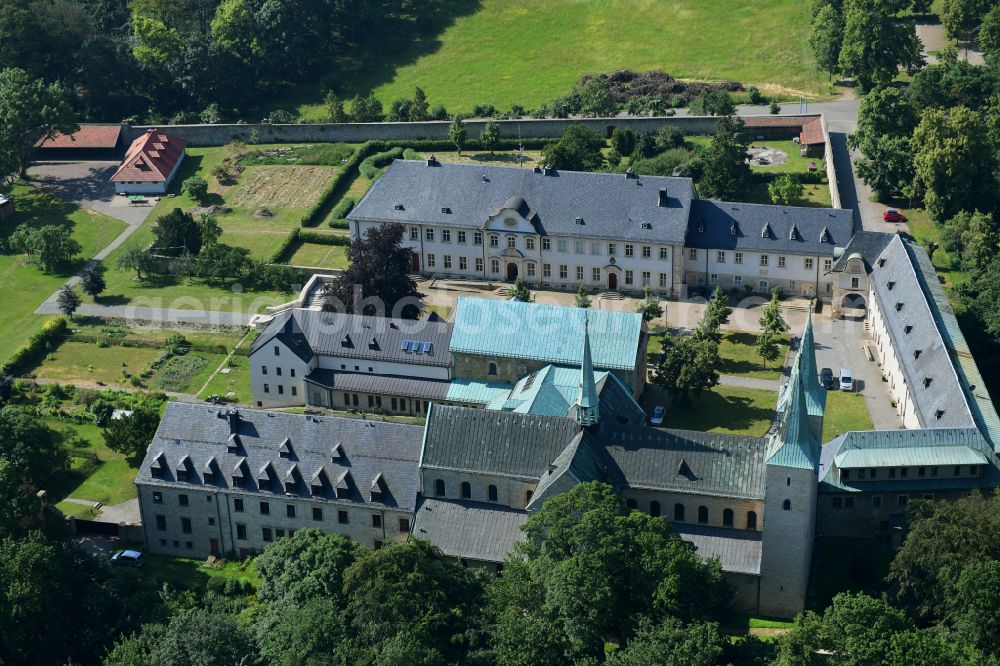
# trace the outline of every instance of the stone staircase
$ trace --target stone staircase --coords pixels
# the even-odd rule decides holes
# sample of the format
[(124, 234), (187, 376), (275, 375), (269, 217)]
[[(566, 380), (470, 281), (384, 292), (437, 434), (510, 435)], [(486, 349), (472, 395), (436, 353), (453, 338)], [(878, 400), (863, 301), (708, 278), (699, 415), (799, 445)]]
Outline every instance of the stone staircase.
[(601, 292), (596, 295), (598, 299), (599, 298), (605, 300), (615, 300), (620, 301), (624, 299), (624, 295), (618, 291), (604, 291), (606, 292)]

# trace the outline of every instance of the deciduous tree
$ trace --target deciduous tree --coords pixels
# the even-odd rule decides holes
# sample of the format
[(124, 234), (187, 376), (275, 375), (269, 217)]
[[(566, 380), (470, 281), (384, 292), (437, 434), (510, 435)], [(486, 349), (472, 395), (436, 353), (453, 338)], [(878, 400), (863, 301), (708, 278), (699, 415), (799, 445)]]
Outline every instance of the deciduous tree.
[(41, 80), (32, 80), (24, 70), (15, 68), (0, 69), (0, 153), (6, 153), (16, 162), (19, 175), (24, 177), (31, 162), (36, 142), (41, 139), (50, 139), (58, 133), (71, 134), (79, 129), (74, 119), (74, 114), (58, 84), (47, 84)]
[(93, 264), (84, 269), (81, 275), (81, 287), (84, 293), (94, 298), (103, 292), (106, 287), (106, 283), (103, 275), (104, 271), (103, 266), (99, 264)]
[(752, 174), (747, 160), (748, 138), (744, 130), (744, 123), (740, 118), (725, 117), (718, 120), (715, 134), (702, 161), (702, 177), (698, 188), (704, 197), (726, 200), (739, 200), (749, 188)]
[(796, 177), (791, 174), (782, 174), (774, 179), (768, 186), (768, 193), (773, 203), (784, 205), (790, 204), (802, 197), (804, 192), (804, 186)]
[(449, 127), (448, 134), (449, 139), (455, 146), (460, 156), (467, 138), (467, 129), (461, 117), (456, 115), (453, 119)]
[(553, 168), (558, 169), (577, 171), (598, 171), (604, 166), (603, 150), (605, 146), (605, 140), (597, 133), (588, 129), (581, 125), (572, 125), (564, 131), (562, 136), (558, 141), (548, 144), (542, 152), (544, 164)]
[(682, 402), (689, 402), (691, 398), (700, 396), (702, 392), (709, 390), (719, 384), (719, 369), (721, 365), (717, 342), (710, 338), (696, 335), (682, 335), (669, 333), (664, 336), (661, 356), (654, 378), (654, 382), (668, 391), (670, 395)]
[(182, 184), (182, 192), (189, 197), (202, 204), (207, 199), (208, 193), (208, 184), (206, 180), (200, 176), (195, 175), (184, 180)]
[(493, 155), (495, 150), (499, 143), (500, 139), (500, 128), (499, 123), (494, 120), (488, 120), (484, 126), (480, 134), (480, 141), (485, 149), (489, 150), (490, 154)]
[(920, 44), (912, 23), (897, 21), (890, 7), (882, 0), (850, 0), (844, 7), (844, 36), (839, 59), (839, 68), (854, 77), (857, 88), (863, 93), (877, 86), (886, 85), (894, 79), (901, 67), (914, 68), (921, 63)]
[(636, 304), (636, 310), (642, 317), (644, 322), (648, 322), (653, 320), (662, 316), (664, 311), (659, 299), (648, 284), (644, 289), (644, 298)]
[(131, 415), (123, 415), (117, 419), (112, 419), (102, 431), (102, 435), (108, 448), (131, 458), (141, 458), (152, 440), (160, 421), (160, 414), (152, 407), (143, 405), (136, 408)]
[(154, 237), (152, 248), (156, 253), (174, 257), (178, 257), (186, 252), (194, 256), (198, 255), (201, 249), (203, 241), (200, 227), (192, 214), (183, 212), (179, 207), (169, 213), (162, 215), (155, 221), (152, 229)]
[(80, 297), (72, 286), (64, 285), (60, 288), (57, 299), (59, 310), (66, 316), (71, 317), (82, 303)]
[(830, 73), (830, 78), (838, 70), (840, 54), (844, 36), (843, 29), (843, 15), (831, 5), (824, 5), (814, 17), (809, 42), (817, 62), (817, 66)]

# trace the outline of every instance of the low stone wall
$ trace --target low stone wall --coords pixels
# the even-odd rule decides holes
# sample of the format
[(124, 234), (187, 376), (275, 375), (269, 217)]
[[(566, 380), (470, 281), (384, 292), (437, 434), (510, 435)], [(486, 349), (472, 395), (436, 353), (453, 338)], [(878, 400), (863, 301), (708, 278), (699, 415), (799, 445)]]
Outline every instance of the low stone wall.
[[(247, 140), (252, 130), (256, 129), (261, 143), (334, 142), (362, 142), (368, 140), (393, 140), (448, 139), (449, 121), (416, 122), (293, 124), (284, 125), (262, 124), (233, 124), (156, 126), (171, 134), (187, 139), (190, 146), (219, 146), (236, 139)], [(567, 127), (578, 124), (608, 136), (615, 127), (627, 128), (637, 131), (654, 132), (663, 127), (674, 127), (687, 134), (713, 134), (718, 117), (709, 116), (637, 117), (498, 120), (502, 138), (555, 138), (561, 136)], [(469, 120), (465, 122), (470, 139), (478, 137), (487, 120)], [(780, 117), (790, 123), (803, 122), (816, 118), (818, 114)], [(136, 126), (128, 129), (129, 136), (134, 138), (152, 126)]]

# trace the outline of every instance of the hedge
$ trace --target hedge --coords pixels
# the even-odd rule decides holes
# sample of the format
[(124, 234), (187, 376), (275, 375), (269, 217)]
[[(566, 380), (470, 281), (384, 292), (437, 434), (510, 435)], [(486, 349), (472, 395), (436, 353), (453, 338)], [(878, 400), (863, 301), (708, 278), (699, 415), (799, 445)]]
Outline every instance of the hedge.
[(298, 240), (301, 229), (295, 227), (274, 251), (269, 259), (270, 263), (282, 263), (291, 248)]
[(390, 165), (392, 161), (403, 156), (403, 148), (399, 147), (394, 147), (387, 151), (376, 153), (367, 158), (360, 164), (359, 169), (360, 174), (370, 180), (375, 180), (382, 175), (380, 168)]
[(68, 323), (65, 317), (55, 317), (45, 322), (40, 332), (35, 334), (24, 344), (16, 350), (2, 368), (3, 374), (14, 375), (23, 372), (37, 361), (65, 336), (68, 329)]
[(332, 234), (321, 233), (310, 231), (300, 231), (297, 235), (297, 240), (303, 243), (309, 243), (327, 245), (346, 246), (350, 244), (351, 240), (348, 235)]

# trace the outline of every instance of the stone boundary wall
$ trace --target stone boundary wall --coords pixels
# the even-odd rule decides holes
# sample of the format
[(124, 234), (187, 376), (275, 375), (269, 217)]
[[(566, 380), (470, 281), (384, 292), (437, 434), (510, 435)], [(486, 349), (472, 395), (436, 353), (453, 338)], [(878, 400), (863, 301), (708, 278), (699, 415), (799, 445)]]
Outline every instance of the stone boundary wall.
[[(248, 140), (251, 130), (257, 129), (260, 143), (339, 142), (363, 142), (369, 140), (396, 140), (439, 139), (447, 140), (450, 121), (429, 121), (423, 122), (346, 123), (273, 125), (267, 124), (166, 125), (156, 126), (136, 126), (128, 128), (130, 140), (149, 129), (155, 127), (188, 140), (190, 146), (221, 146), (236, 138)], [(672, 116), (668, 117), (636, 117), (497, 120), (503, 138), (558, 138), (571, 125), (582, 125), (609, 137), (614, 127), (628, 128), (637, 131), (653, 132), (663, 127), (674, 127), (688, 134), (714, 134), (717, 116)], [(488, 120), (465, 120), (469, 138), (477, 138)], [(779, 116), (790, 124), (801, 123), (817, 118), (820, 114)], [(774, 116), (745, 116), (743, 119), (757, 117), (776, 118)]]
[[(164, 125), (155, 127), (188, 140), (190, 146), (221, 146), (235, 139), (248, 140), (251, 130), (257, 129), (260, 143), (343, 142), (358, 143), (370, 140), (400, 141), (426, 139), (447, 140), (450, 121), (413, 122), (294, 124), (277, 125), (269, 124)], [(569, 126), (579, 124), (607, 136), (617, 127), (653, 133), (663, 127), (674, 127), (687, 134), (712, 135), (718, 118), (713, 116), (669, 116), (664, 117), (636, 117), (498, 120), (501, 136), (505, 138), (558, 138)], [(820, 118), (825, 144), (824, 159), (833, 208), (842, 208), (827, 123), (822, 114), (797, 114), (784, 116), (743, 116), (744, 120), (752, 118), (780, 118), (793, 125)], [(488, 119), (465, 120), (469, 138), (477, 138)], [(153, 126), (135, 126), (125, 128), (130, 141)]]

